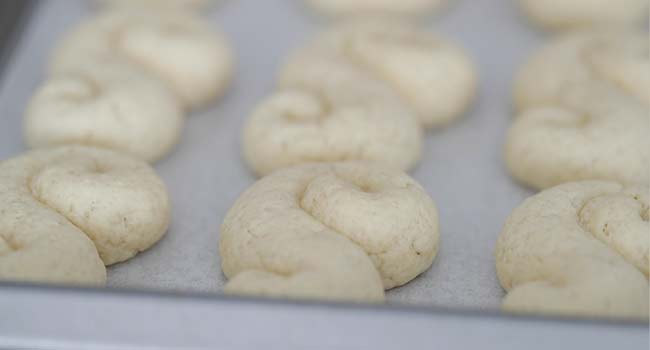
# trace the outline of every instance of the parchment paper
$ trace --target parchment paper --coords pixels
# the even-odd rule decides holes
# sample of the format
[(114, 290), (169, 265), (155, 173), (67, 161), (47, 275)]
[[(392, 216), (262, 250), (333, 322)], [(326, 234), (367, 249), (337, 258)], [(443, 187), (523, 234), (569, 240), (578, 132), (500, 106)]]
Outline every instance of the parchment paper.
[[(441, 250), (432, 268), (408, 285), (388, 292), (389, 302), (477, 309), (498, 308), (503, 294), (495, 273), (493, 254), (495, 242), (505, 220), (513, 208), (532, 192), (514, 183), (508, 175), (502, 161), (502, 146), (511, 115), (511, 83), (515, 71), (526, 57), (543, 39), (520, 15), (514, 2), (506, 0), (460, 0), (438, 16), (421, 19), (422, 24), (432, 31), (442, 33), (464, 46), (477, 63), (481, 78), (480, 92), (473, 110), (464, 119), (445, 129), (427, 134), (422, 161), (412, 175), (423, 184), (438, 204), (441, 222)], [(227, 33), (237, 53), (238, 64), (235, 82), (226, 96), (212, 107), (189, 117), (182, 142), (170, 156), (155, 166), (168, 185), (173, 203), (173, 223), (166, 237), (150, 250), (125, 263), (110, 268), (108, 286), (114, 288), (136, 288), (219, 293), (224, 285), (217, 248), (220, 222), (239, 194), (255, 181), (240, 157), (240, 134), (245, 119), (258, 102), (274, 90), (276, 71), (288, 53), (326, 25), (326, 21), (308, 10), (300, 0), (225, 0), (205, 14)], [(57, 40), (72, 26), (91, 12), (89, 3), (77, 0), (63, 1), (42, 1), (19, 45), (4, 77), (0, 77), (0, 160), (23, 153), (22, 116), (29, 98), (42, 81), (49, 52)]]

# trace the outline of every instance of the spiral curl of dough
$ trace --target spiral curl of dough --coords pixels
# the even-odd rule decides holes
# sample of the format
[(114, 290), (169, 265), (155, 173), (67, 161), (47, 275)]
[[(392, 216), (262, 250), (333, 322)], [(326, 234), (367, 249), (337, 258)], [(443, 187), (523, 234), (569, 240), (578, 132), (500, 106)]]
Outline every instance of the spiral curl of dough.
[(648, 34), (643, 32), (606, 30), (581, 31), (560, 36), (536, 52), (521, 69), (515, 81), (514, 96), (516, 107), (520, 112), (528, 108), (555, 105), (568, 88), (579, 84), (586, 85), (593, 83), (606, 84), (650, 107), (650, 67)]
[(392, 0), (306, 0), (312, 7), (322, 13), (336, 16), (349, 15), (355, 15), (373, 13), (386, 13), (398, 15), (421, 15), (425, 13), (433, 13), (446, 5), (448, 0), (402, 0), (398, 1)]
[[(387, 18), (365, 18), (347, 21), (320, 35), (310, 45), (293, 53), (280, 76), (281, 87), (290, 87), (303, 85), (314, 76), (314, 70), (323, 74), (349, 74), (353, 76), (364, 75), (383, 82), (394, 89), (397, 94), (416, 112), (423, 126), (429, 128), (443, 126), (460, 117), (469, 107), (476, 93), (477, 85), (477, 74), (474, 65), (462, 49), (443, 39), (421, 30), (408, 22)], [(329, 73), (320, 66), (323, 57), (328, 57), (338, 64), (330, 66)], [(335, 69), (340, 73), (331, 73)]]
[(116, 57), (136, 65), (167, 84), (187, 108), (202, 107), (222, 94), (231, 80), (234, 61), (233, 54), (225, 37), (199, 16), (179, 10), (137, 11), (116, 11), (107, 11), (82, 23), (62, 40), (55, 50), (51, 60), (50, 73), (64, 72), (73, 69), (80, 64), (92, 63), (107, 57)]
[(182, 108), (172, 92), (156, 80), (143, 74), (137, 69), (125, 64), (110, 62), (102, 62), (101, 66), (90, 65), (82, 66), (51, 77), (41, 86), (29, 104), (24, 123), (25, 135), (28, 145), (33, 148), (41, 148), (71, 144), (77, 144), (107, 148), (127, 153), (150, 162), (160, 159), (170, 151), (179, 141), (185, 119)]
[(0, 279), (61, 283), (103, 285), (106, 279), (105, 266), (124, 261), (149, 248), (165, 234), (169, 223), (170, 205), (165, 186), (149, 165), (139, 160), (108, 150), (74, 146), (28, 152), (23, 155), (0, 163)]
[(619, 26), (639, 24), (648, 18), (649, 0), (619, 0), (615, 1), (607, 0), (519, 0), (523, 12), (533, 21), (542, 27), (549, 30), (573, 30), (580, 28), (603, 26)]
[(533, 108), (520, 115), (515, 121), (508, 132), (505, 148), (506, 163), (512, 175), (521, 182), (536, 189), (542, 189), (568, 182), (587, 180), (609, 180), (631, 185), (635, 184), (646, 185), (650, 182), (650, 118), (647, 111), (647, 107), (612, 89), (608, 85), (594, 83), (589, 85), (578, 85), (568, 88), (556, 106)]
[(223, 271), (230, 280), (226, 287), (228, 293), (284, 297), (378, 302), (384, 299), (384, 290), (405, 284), (429, 268), (438, 250), (439, 231), (436, 205), (423, 188), (406, 174), (365, 163), (307, 164), (279, 171), (260, 180), (243, 194), (228, 213), (222, 225), (219, 247)]
[(648, 224), (649, 190), (647, 186), (637, 187), (627, 187), (611, 182), (578, 182), (564, 184), (544, 191), (528, 199), (512, 213), (498, 241), (496, 251), (496, 267), (501, 284), (509, 292), (503, 303), (504, 310), (518, 312), (625, 318), (647, 318), (649, 307), (648, 279), (650, 228)]
[(257, 175), (264, 176), (278, 169), (303, 163), (361, 160), (378, 162), (397, 169), (408, 170), (416, 164), (421, 154), (422, 132), (415, 117), (390, 90), (371, 81), (362, 83), (334, 79), (330, 81), (320, 81), (311, 89), (305, 88), (280, 91), (261, 103), (245, 126), (243, 140), (244, 158)]

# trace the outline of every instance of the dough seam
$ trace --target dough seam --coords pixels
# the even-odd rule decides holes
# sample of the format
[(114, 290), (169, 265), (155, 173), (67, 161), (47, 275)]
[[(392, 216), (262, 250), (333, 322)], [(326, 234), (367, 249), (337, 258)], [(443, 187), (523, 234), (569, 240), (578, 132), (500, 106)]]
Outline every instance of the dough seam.
[[(308, 210), (302, 205), (302, 201), (304, 198), (309, 186), (310, 180), (296, 198), (297, 204), (298, 207), (313, 219), (321, 224), (326, 228), (336, 234), (345, 238), (355, 245), (363, 251), (370, 257), (379, 254), (383, 254), (388, 250), (381, 252), (375, 253), (371, 253), (366, 250), (360, 243), (356, 241), (351, 237), (349, 237), (340, 231), (330, 226), (325, 223), (319, 218), (315, 216), (312, 212)], [(345, 179), (339, 177), (336, 173), (332, 171), (332, 174), (341, 180), (345, 181)]]
[[(625, 188), (621, 188), (616, 192), (605, 193), (586, 198), (576, 213), (578, 226), (582, 229), (585, 235), (604, 245), (622, 259), (641, 273), (645, 275), (646, 274), (639, 270), (635, 264), (629, 261), (627, 257), (623, 254), (613, 245), (611, 245), (601, 239), (590, 229), (586, 225), (583, 219), (583, 211), (590, 203), (598, 198), (616, 195), (625, 195), (630, 198), (632, 198), (643, 205), (637, 195), (630, 195), (625, 193)], [(604, 224), (603, 233), (609, 227), (609, 221)], [(639, 213), (640, 217), (645, 221), (646, 221), (641, 213)]]
[[(315, 216), (312, 212), (303, 207), (302, 201), (309, 187), (311, 180), (299, 194), (296, 198), (297, 200), (298, 207), (306, 213), (312, 218), (316, 221), (321, 223), (325, 227), (339, 235), (340, 235), (349, 240), (356, 245), (362, 250), (369, 256), (372, 257), (374, 256), (380, 259), (382, 266), (384, 262), (380, 256), (390, 251), (390, 246), (394, 244), (399, 237), (398, 235), (394, 236), (388, 246), (375, 252), (370, 252), (365, 249), (360, 243), (356, 241), (351, 237), (349, 237), (340, 231), (330, 226), (325, 223), (319, 218)], [(332, 174), (342, 181), (347, 182), (351, 182), (346, 179), (339, 176), (332, 168)], [(414, 247), (415, 241), (416, 240), (412, 240), (410, 244), (414, 251), (416, 251)], [(401, 189), (409, 187), (408, 186), (394, 186)], [(353, 184), (355, 186), (360, 187), (363, 191), (363, 187)], [(420, 255), (419, 251), (417, 255)]]
[(45, 209), (54, 212), (64, 219), (68, 223), (86, 236), (93, 244), (96, 249), (95, 238), (93, 236), (76, 224), (59, 210), (58, 208), (49, 206), (47, 203), (43, 202), (39, 194), (35, 193), (33, 184), (34, 178), (38, 176), (42, 172), (43, 168), (38, 168), (33, 171), (31, 176), (27, 178), (26, 185), (28, 193), (33, 200)]
[[(383, 281), (384, 280), (395, 282), (392, 276), (385, 276), (380, 273), (381, 270), (386, 261), (383, 257), (383, 255), (389, 252), (392, 245), (400, 238), (398, 235), (393, 236), (390, 242), (383, 248), (375, 252), (368, 251), (360, 242), (340, 231), (330, 226), (317, 217), (302, 205), (302, 201), (308, 189), (311, 180), (310, 180), (296, 198), (298, 207), (313, 219), (321, 224), (326, 228), (336, 234), (346, 239), (356, 246), (365, 253), (372, 262)], [(411, 250), (419, 257), (422, 253), (415, 248), (415, 238), (413, 238), (410, 243)], [(350, 182), (346, 179), (341, 177), (331, 168), (330, 167), (332, 174), (344, 182)], [(407, 184), (404, 186), (397, 185), (396, 187), (401, 189), (408, 188), (411, 184)], [(363, 190), (363, 187), (351, 182), (353, 185), (359, 187)], [(394, 288), (401, 286), (397, 285)]]

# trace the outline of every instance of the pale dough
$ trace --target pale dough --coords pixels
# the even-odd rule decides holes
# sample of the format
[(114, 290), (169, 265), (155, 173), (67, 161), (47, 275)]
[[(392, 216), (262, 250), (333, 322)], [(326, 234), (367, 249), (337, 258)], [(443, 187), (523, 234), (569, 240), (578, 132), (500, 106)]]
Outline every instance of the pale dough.
[(424, 127), (435, 127), (447, 124), (461, 116), (470, 106), (476, 91), (477, 77), (475, 67), (464, 51), (457, 46), (437, 36), (419, 29), (405, 21), (385, 18), (363, 18), (344, 22), (320, 35), (310, 44), (292, 54), (280, 76), (281, 86), (288, 87), (302, 84), (307, 76), (313, 75), (313, 70), (323, 70), (321, 66), (313, 62), (323, 61), (323, 57), (330, 57), (338, 62), (336, 67), (332, 67), (325, 74), (341, 74), (332, 72), (335, 68), (356, 75), (363, 74), (385, 83), (393, 88), (398, 94), (417, 114)]
[(308, 164), (282, 170), (260, 180), (241, 196), (227, 215), (221, 228), (219, 247), (223, 271), (230, 280), (225, 290), (229, 293), (298, 298), (308, 298), (376, 302), (384, 300), (384, 290), (405, 284), (429, 268), (438, 250), (439, 231), (437, 210), (433, 201), (420, 185), (404, 173), (369, 164), (353, 163)]
[(516, 179), (534, 188), (541, 189), (567, 182), (583, 180), (611, 180), (628, 184), (650, 184), (650, 117), (648, 113), (647, 106), (617, 92), (607, 85), (593, 83), (586, 85), (579, 85), (565, 89), (565, 93), (554, 105), (528, 109), (517, 118), (508, 133), (505, 149), (506, 162), (510, 171)]
[(555, 30), (569, 30), (580, 28), (602, 26), (621, 26), (639, 24), (648, 18), (648, 0), (519, 0), (523, 11), (529, 18), (544, 28)]
[(592, 83), (603, 83), (650, 106), (650, 79), (649, 38), (647, 33), (631, 31), (601, 30), (575, 32), (558, 37), (536, 52), (523, 67), (517, 76), (514, 89), (516, 108), (521, 111), (532, 107), (556, 105), (567, 90), (578, 84), (588, 85)]
[(649, 187), (625, 187), (611, 182), (580, 182), (565, 184), (542, 192), (530, 198), (515, 210), (507, 222), (497, 244), (496, 253), (496, 267), (501, 284), (508, 292), (503, 304), (505, 310), (516, 312), (647, 319), (649, 307), (648, 279), (650, 230), (648, 222), (649, 208)]
[(344, 15), (355, 15), (371, 13), (385, 13), (401, 15), (416, 15), (420, 16), (424, 14), (432, 13), (446, 5), (447, 0), (351, 0), (306, 0), (311, 6), (322, 13), (339, 16)]
[(78, 144), (108, 148), (122, 151), (149, 161), (154, 161), (166, 155), (178, 141), (183, 130), (184, 118), (181, 105), (172, 92), (157, 80), (143, 74), (129, 65), (102, 62), (96, 66), (91, 63), (50, 77), (39, 89), (29, 104), (25, 120), (25, 134), (28, 145), (35, 148), (49, 147), (66, 144)]
[(141, 161), (112, 151), (74, 146), (32, 152), (0, 163), (0, 280), (10, 280), (97, 285), (105, 284), (106, 277), (105, 266), (126, 260), (147, 249), (163, 236), (169, 223), (170, 209), (166, 188), (150, 166)]
[(167, 83), (170, 87), (187, 107), (202, 107), (222, 94), (231, 79), (234, 64), (233, 54), (226, 38), (201, 17), (181, 11), (134, 11), (107, 11), (82, 23), (64, 38), (55, 50), (51, 60), (50, 69), (52, 73), (67, 71), (81, 64), (93, 63), (106, 57), (116, 57), (137, 65), (145, 71)]
[(402, 170), (408, 170), (416, 164), (421, 155), (422, 133), (416, 118), (389, 89), (372, 81), (367, 82), (330, 79), (320, 81), (310, 88), (288, 89), (275, 93), (267, 99), (255, 110), (245, 126), (243, 140), (244, 155), (248, 164), (258, 175), (262, 176), (280, 168), (308, 162), (330, 162), (352, 160), (362, 160), (378, 162)]

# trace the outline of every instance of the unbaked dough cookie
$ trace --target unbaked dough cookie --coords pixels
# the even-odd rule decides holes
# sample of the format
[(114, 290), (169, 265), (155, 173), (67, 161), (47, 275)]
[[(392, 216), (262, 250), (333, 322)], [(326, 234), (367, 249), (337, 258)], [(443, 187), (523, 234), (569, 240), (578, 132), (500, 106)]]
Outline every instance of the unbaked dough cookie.
[(414, 166), (421, 156), (422, 132), (416, 118), (389, 89), (370, 81), (322, 80), (311, 88), (289, 89), (280, 91), (261, 103), (245, 126), (243, 140), (244, 155), (248, 164), (258, 175), (263, 176), (275, 170), (297, 164), (313, 162), (330, 162), (352, 160), (361, 160), (378, 162), (397, 169), (406, 170)]
[(626, 187), (611, 182), (580, 182), (565, 184), (542, 192), (526, 200), (509, 218), (498, 241), (496, 251), (496, 267), (501, 284), (509, 292), (502, 305), (506, 310), (516, 312), (626, 318), (647, 318), (649, 307), (648, 279), (650, 228), (648, 223), (649, 209), (649, 190), (648, 186), (636, 187)]
[[(288, 87), (301, 84), (307, 76), (313, 75), (312, 69), (323, 70), (320, 66), (313, 62), (322, 62), (322, 57), (333, 57), (337, 62), (338, 68), (355, 75), (363, 74), (383, 82), (392, 87), (417, 114), (425, 127), (435, 127), (447, 124), (460, 116), (468, 109), (476, 92), (477, 78), (474, 66), (463, 50), (448, 41), (419, 29), (415, 26), (400, 20), (384, 18), (365, 18), (342, 23), (319, 36), (307, 47), (297, 51), (291, 56), (280, 76), (281, 86)], [(328, 74), (341, 74), (332, 72), (332, 67)]]
[(405, 284), (429, 268), (438, 250), (439, 229), (436, 205), (424, 189), (406, 174), (369, 164), (352, 163), (309, 164), (282, 170), (260, 180), (241, 196), (227, 215), (221, 228), (219, 249), (224, 273), (230, 279), (225, 292), (281, 297), (327, 299), (375, 302), (384, 300), (384, 290)]
[(220, 96), (231, 79), (233, 67), (233, 54), (225, 37), (215, 30), (201, 17), (180, 11), (108, 11), (82, 23), (63, 39), (54, 52), (50, 67), (52, 73), (67, 71), (81, 64), (92, 63), (107, 57), (117, 57), (137, 65), (149, 73), (165, 81), (187, 107), (200, 107)]
[(519, 111), (533, 107), (555, 105), (565, 93), (567, 89), (579, 84), (604, 83), (650, 106), (650, 81), (649, 38), (647, 33), (630, 31), (592, 30), (573, 33), (561, 36), (540, 49), (522, 68), (515, 82), (515, 104)]
[(0, 163), (0, 279), (63, 283), (101, 285), (105, 283), (106, 273), (104, 266), (126, 260), (148, 248), (161, 238), (167, 230), (170, 207), (165, 186), (152, 169), (144, 162), (111, 151), (74, 146), (32, 152)]
[(40, 148), (66, 144), (78, 144), (102, 147), (122, 151), (149, 161), (154, 161), (167, 154), (178, 141), (183, 128), (184, 118), (181, 105), (172, 92), (157, 80), (143, 74), (129, 65), (101, 62), (101, 64), (88, 64), (50, 77), (36, 93), (29, 104), (25, 121), (25, 133), (27, 142), (31, 147)]
[(541, 189), (567, 182), (586, 180), (611, 180), (628, 184), (650, 184), (650, 119), (646, 106), (617, 93), (608, 86), (594, 83), (565, 89), (565, 93), (555, 105), (529, 109), (517, 118), (508, 133), (505, 150), (505, 156), (508, 167), (515, 178), (524, 183), (537, 189)]
[(579, 28), (599, 26), (615, 26), (637, 24), (648, 18), (648, 0), (524, 0), (519, 0), (524, 13), (532, 20), (544, 28), (556, 30), (565, 30)]
[(353, 0), (307, 0), (308, 3), (317, 10), (326, 14), (334, 15), (338, 16), (343, 15), (355, 15), (371, 13), (385, 13), (401, 15), (421, 15), (434, 12), (444, 6), (449, 1), (445, 0)]

